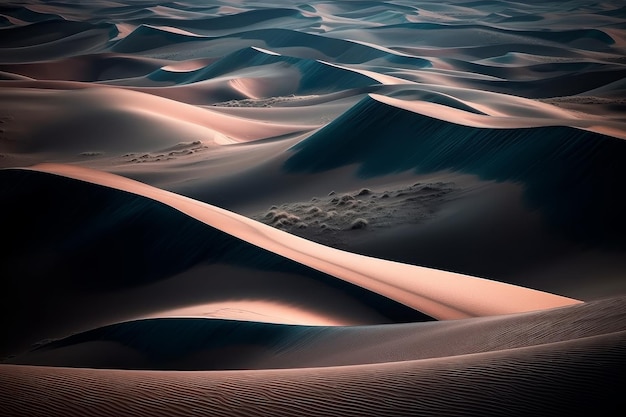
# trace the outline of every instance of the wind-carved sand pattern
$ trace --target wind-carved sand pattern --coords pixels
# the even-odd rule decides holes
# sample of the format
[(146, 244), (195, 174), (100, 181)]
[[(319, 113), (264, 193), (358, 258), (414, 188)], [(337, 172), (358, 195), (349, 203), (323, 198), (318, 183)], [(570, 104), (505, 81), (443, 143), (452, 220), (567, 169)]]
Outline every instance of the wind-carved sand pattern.
[(626, 179), (626, 13), (623, 0), (506, 1), (432, 0), (95, 1), (0, 1), (0, 286), (0, 417), (139, 416), (561, 416), (623, 415), (626, 355), (626, 199), (620, 198)]
[(381, 191), (376, 191), (369, 188), (363, 188), (350, 193), (337, 193), (331, 190), (326, 197), (314, 197), (308, 202), (287, 203), (272, 207), (266, 212), (253, 217), (258, 220), (282, 230), (319, 242), (333, 246), (339, 243), (344, 246), (349, 238), (345, 237), (345, 233), (349, 232), (377, 230), (424, 222), (433, 217), (444, 203), (454, 195), (456, 184), (449, 182), (419, 182), (408, 186), (391, 188), (386, 188)]

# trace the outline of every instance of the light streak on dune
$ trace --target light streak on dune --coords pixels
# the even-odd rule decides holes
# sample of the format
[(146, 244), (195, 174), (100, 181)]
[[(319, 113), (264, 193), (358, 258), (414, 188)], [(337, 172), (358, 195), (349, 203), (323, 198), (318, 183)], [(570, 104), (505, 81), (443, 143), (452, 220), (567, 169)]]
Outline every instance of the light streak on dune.
[(439, 319), (456, 319), (470, 317), (516, 313), (557, 307), (580, 303), (578, 300), (517, 286), (475, 277), (373, 258), (338, 250), (303, 239), (223, 209), (179, 195), (112, 174), (70, 165), (42, 164), (30, 169), (69, 177), (111, 187), (151, 198), (169, 205), (207, 224), (255, 245), (386, 296)]

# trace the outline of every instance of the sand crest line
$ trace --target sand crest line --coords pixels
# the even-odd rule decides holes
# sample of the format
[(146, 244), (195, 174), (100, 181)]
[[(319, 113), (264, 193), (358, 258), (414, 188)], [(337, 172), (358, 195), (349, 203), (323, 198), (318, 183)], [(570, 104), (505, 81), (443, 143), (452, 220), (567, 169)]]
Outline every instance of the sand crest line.
[(441, 320), (518, 313), (560, 307), (580, 303), (581, 301), (541, 291), (476, 277), (364, 256), (332, 248), (298, 237), (229, 211), (180, 195), (116, 175), (82, 167), (58, 164), (41, 164), (27, 169), (63, 176), (106, 186), (146, 197), (168, 205), (210, 226), (214, 227), (252, 244), (323, 272), (373, 291)]

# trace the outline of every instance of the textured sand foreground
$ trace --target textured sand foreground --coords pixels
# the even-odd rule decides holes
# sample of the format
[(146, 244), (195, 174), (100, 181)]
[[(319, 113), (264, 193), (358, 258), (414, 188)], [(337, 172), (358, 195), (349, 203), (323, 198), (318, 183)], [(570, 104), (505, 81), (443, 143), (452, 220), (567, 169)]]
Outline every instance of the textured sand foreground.
[(223, 416), (597, 415), (603, 409), (625, 414), (620, 382), (626, 370), (626, 200), (619, 197), (626, 178), (626, 10), (621, 1), (570, 0), (558, 2), (464, 1), (260, 1), (58, 1), (4, 1), (0, 6), (0, 213), (3, 241), (0, 260), (0, 416), (218, 415)]
[[(514, 347), (472, 354), (462, 354), (431, 359), (379, 363), (375, 364), (275, 370), (193, 372), (100, 370), (8, 365), (0, 365), (0, 378), (3, 385), (2, 411), (8, 415), (107, 415), (120, 413), (130, 415), (162, 415), (164, 409), (171, 415), (209, 414), (216, 415), (339, 415), (352, 414), (375, 415), (526, 415), (531, 414), (558, 415), (611, 409), (618, 413), (623, 404), (618, 386), (625, 364), (624, 299), (594, 302), (594, 306), (607, 312), (615, 308), (621, 312), (616, 316), (607, 315), (599, 321), (620, 324), (622, 330), (583, 337), (575, 337), (578, 325), (569, 325), (556, 341), (532, 346)], [(567, 307), (573, 315), (567, 319), (594, 320), (576, 307)], [(484, 338), (493, 335), (486, 329), (482, 329)], [(32, 401), (31, 395), (47, 401)], [(15, 394), (20, 392), (29, 392), (29, 397)], [(440, 347), (441, 340), (431, 344)]]

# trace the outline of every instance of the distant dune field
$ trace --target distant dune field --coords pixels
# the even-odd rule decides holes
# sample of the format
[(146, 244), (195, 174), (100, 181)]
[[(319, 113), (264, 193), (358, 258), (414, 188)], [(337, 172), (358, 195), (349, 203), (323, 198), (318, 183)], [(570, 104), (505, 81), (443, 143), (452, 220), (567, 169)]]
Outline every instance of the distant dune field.
[(0, 416), (402, 416), (599, 415), (623, 415), (624, 403), (620, 388), (626, 365), (626, 207), (621, 191), (626, 179), (626, 10), (620, 1), (378, 1), (242, 2), (227, 0), (48, 2), (35, 0), (0, 4), (0, 186), (3, 247), (0, 251)]

